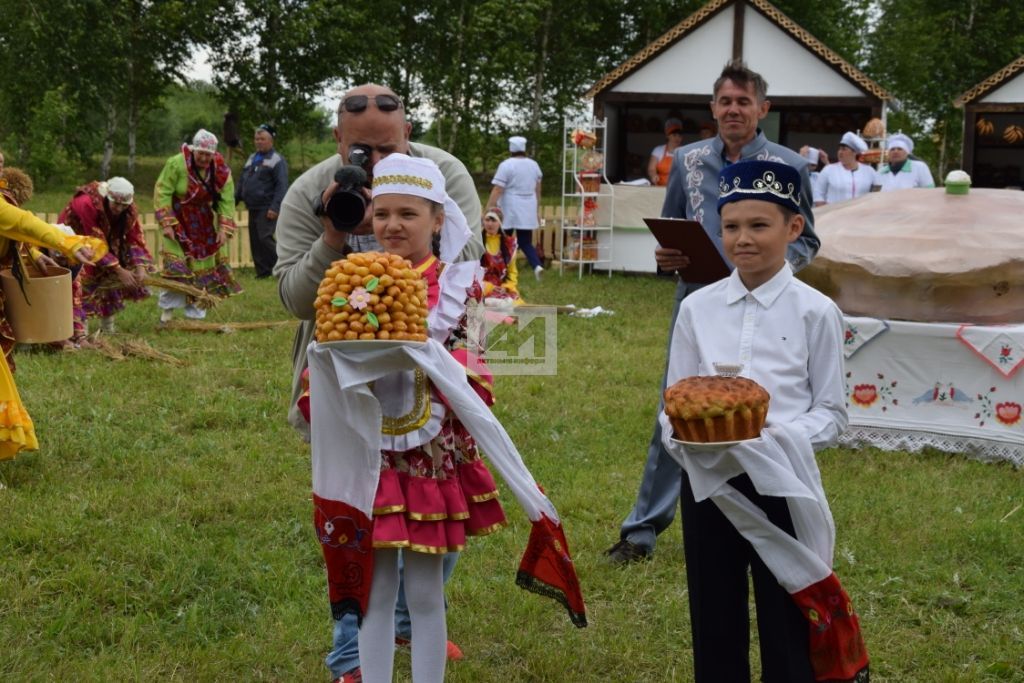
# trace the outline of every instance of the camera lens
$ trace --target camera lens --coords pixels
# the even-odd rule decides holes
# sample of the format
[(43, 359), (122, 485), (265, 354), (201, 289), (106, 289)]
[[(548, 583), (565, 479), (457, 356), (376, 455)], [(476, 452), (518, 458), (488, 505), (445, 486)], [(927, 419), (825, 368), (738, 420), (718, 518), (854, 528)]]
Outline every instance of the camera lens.
[(363, 193), (363, 188), (369, 187), (367, 174), (360, 166), (349, 164), (339, 168), (336, 172), (334, 178), (338, 186), (326, 204), (325, 211), (335, 229), (348, 232), (353, 230), (361, 224), (365, 216), (366, 208), (368, 203)]
[(334, 227), (339, 230), (350, 232), (360, 225), (364, 219), (367, 203), (362, 194), (357, 191), (339, 191), (332, 196), (327, 206), (326, 211)]

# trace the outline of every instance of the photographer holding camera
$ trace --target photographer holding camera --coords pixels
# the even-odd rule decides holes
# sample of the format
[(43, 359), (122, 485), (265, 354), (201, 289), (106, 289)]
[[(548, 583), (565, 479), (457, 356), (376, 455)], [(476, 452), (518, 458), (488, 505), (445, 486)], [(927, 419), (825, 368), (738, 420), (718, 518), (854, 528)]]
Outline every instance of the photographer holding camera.
[[(279, 279), (279, 294), (284, 307), (300, 320), (293, 347), (293, 381), (288, 421), (309, 441), (308, 426), (296, 405), (302, 391), (301, 376), (306, 366), (306, 349), (315, 331), (315, 311), (313, 305), (319, 284), (330, 264), (349, 253), (381, 250), (373, 236), (369, 185), (375, 163), (389, 154), (398, 152), (435, 161), (445, 178), (448, 195), (458, 204), (471, 227), (481, 224), (480, 198), (468, 170), (459, 160), (445, 151), (408, 140), (411, 129), (402, 100), (390, 88), (368, 83), (349, 90), (340, 101), (334, 133), (339, 152), (306, 171), (291, 185), (283, 201), (277, 223), (278, 261), (273, 272)], [(354, 651), (355, 621), (353, 614), (335, 623), (334, 649), (326, 660), (334, 676), (345, 683), (358, 680), (358, 653)], [(459, 260), (479, 260), (484, 248), (478, 231), (459, 256)], [(462, 658), (458, 648), (449, 642), (448, 658)], [(454, 558), (444, 564), (446, 577), (454, 563)], [(408, 636), (398, 635), (407, 642)]]

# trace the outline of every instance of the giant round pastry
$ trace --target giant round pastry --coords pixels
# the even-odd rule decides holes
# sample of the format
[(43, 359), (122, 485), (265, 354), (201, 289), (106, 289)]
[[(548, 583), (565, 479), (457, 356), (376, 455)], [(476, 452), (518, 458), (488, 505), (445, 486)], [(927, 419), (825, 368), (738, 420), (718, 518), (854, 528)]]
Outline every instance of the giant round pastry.
[(681, 379), (667, 389), (664, 394), (665, 411), (674, 429), (676, 440), (705, 443), (744, 440), (758, 437), (765, 422), (770, 397), (767, 391), (754, 381), (743, 377), (703, 376)]
[(345, 258), (332, 263), (319, 287), (314, 305), (316, 310), (316, 330), (315, 337), (318, 342), (367, 340), (386, 340), (425, 341), (427, 328), (427, 283), (408, 261), (396, 255), (376, 252), (352, 253)]
[(1021, 217), (1024, 213), (1024, 191), (979, 188), (977, 174), (968, 194), (947, 193), (943, 188), (929, 189), (917, 188), (868, 194), (853, 200), (814, 207), (814, 229), (821, 240), (821, 248), (811, 263), (799, 272), (798, 277), (833, 299), (846, 315), (923, 322), (994, 324), (1024, 322), (1024, 242), (1021, 238)]

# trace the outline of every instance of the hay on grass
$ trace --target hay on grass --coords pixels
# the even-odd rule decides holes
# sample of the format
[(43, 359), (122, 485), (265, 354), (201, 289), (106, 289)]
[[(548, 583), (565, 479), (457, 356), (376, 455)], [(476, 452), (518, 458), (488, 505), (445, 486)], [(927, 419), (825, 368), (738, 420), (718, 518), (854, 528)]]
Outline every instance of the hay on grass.
[[(224, 298), (179, 281), (150, 274), (147, 274), (143, 281), (144, 285), (184, 294), (194, 299), (196, 307), (204, 309), (211, 309), (221, 302)], [(102, 292), (123, 287), (119, 282), (110, 281), (99, 286), (98, 291)]]
[(186, 365), (185, 361), (156, 349), (140, 338), (119, 340), (113, 340), (100, 334), (96, 334), (88, 338), (88, 344), (81, 348), (88, 350), (94, 350), (113, 360), (125, 360), (129, 357), (136, 357), (148, 360), (163, 362), (180, 367)]

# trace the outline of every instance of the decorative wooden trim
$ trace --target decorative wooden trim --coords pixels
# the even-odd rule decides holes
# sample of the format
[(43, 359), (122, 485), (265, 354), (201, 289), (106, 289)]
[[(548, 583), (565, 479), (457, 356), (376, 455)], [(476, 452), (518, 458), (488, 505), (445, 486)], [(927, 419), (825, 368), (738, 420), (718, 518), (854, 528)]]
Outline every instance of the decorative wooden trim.
[(954, 100), (955, 107), (961, 107), (979, 98), (997, 87), (1001, 85), (1024, 68), (1024, 54), (1012, 62), (962, 94)]
[(724, 7), (733, 2), (752, 5), (767, 18), (802, 44), (846, 78), (878, 99), (885, 100), (893, 99), (886, 90), (821, 42), (766, 0), (711, 0), (709, 2), (604, 76), (585, 94), (586, 98), (593, 99), (649, 61), (661, 52), (707, 21)]
[(976, 102), (968, 106), (973, 107), (973, 111), (980, 113), (1015, 113), (1024, 112), (1024, 103), (996, 103)]
[(802, 43), (810, 50), (852, 82), (881, 100), (887, 100), (892, 99), (891, 95), (877, 83), (844, 59), (766, 0), (747, 0), (771, 21)]

